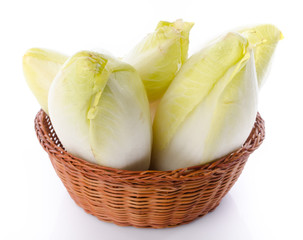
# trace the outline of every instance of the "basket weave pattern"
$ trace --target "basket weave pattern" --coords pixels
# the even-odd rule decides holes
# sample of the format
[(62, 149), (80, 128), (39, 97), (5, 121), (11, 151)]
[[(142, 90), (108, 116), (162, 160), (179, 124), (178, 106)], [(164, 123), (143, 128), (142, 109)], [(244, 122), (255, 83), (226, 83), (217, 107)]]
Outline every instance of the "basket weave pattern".
[(54, 168), (73, 200), (88, 213), (92, 214), (101, 220), (114, 223), (118, 225), (127, 226), (161, 228), (174, 226), (187, 223), (214, 210), (239, 177), (250, 154), (260, 146), (264, 139), (265, 133), (263, 120), (258, 113), (254, 127), (249, 137), (240, 149), (220, 159), (208, 164), (171, 171), (129, 171), (100, 166), (75, 157), (65, 151), (54, 131), (49, 118), (41, 109), (35, 117), (35, 130), (40, 143), (48, 154)]

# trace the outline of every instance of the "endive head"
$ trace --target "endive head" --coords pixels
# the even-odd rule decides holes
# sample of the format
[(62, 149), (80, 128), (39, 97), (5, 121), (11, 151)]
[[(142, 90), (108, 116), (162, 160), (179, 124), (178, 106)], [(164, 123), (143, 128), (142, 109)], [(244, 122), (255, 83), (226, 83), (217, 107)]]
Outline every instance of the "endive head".
[(171, 28), (180, 33), (181, 35), (180, 39), (181, 55), (181, 63), (183, 64), (186, 60), (188, 56), (189, 37), (189, 33), (194, 24), (195, 23), (189, 22), (185, 22), (180, 19), (177, 20), (173, 22), (161, 21), (160, 21), (157, 26), (156, 31), (157, 29), (165, 31), (167, 29), (165, 28), (171, 29)]
[(34, 95), (45, 112), (48, 113), (48, 94), (49, 88), (53, 80), (60, 69), (68, 57), (64, 55), (54, 51), (46, 49), (34, 48), (28, 50), (23, 57), (23, 69), (25, 78), (28, 85)]
[(146, 36), (123, 60), (135, 67), (141, 77), (147, 93), (149, 101), (153, 102), (161, 98), (165, 91), (185, 60), (187, 59), (189, 39), (189, 32), (194, 23), (184, 22), (182, 20), (178, 20), (173, 23), (161, 21), (158, 25), (154, 32)]
[(95, 163), (116, 168), (136, 170), (142, 170), (147, 169), (149, 165), (151, 146), (151, 126), (149, 108), (148, 102), (144, 88), (139, 76), (133, 67), (114, 58), (106, 55), (87, 51), (83, 51), (76, 54), (70, 58), (59, 72), (50, 89), (49, 96), (49, 110), (51, 121), (58, 136), (66, 150), (74, 155)]
[(283, 35), (279, 29), (273, 25), (269, 24), (262, 24), (264, 25), (259, 25), (252, 27), (239, 30), (240, 33), (247, 38), (250, 44), (254, 51), (255, 62), (257, 75), (259, 86), (261, 88), (265, 81), (267, 72), (271, 62), (272, 57), (275, 51), (277, 45), (280, 40), (283, 39)]
[(257, 83), (252, 51), (249, 47), (247, 39), (237, 33), (232, 32), (224, 36), (192, 56), (186, 61), (161, 100), (157, 110), (153, 126), (154, 139), (153, 141), (152, 168), (160, 170), (170, 170), (202, 164), (224, 155), (242, 145), (251, 131), (256, 116), (257, 96)]

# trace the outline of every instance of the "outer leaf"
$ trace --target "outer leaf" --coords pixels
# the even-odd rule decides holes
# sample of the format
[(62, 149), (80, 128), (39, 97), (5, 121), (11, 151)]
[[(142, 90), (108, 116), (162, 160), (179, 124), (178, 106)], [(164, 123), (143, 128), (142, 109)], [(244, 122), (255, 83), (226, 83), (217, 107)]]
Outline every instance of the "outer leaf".
[(45, 49), (33, 48), (28, 50), (25, 54), (23, 58), (23, 68), (25, 77), (28, 85), (33, 93), (37, 99), (43, 110), (48, 114), (48, 94), (49, 88), (53, 80), (60, 69), (68, 57), (57, 52), (51, 50)]
[(271, 62), (271, 60), (279, 40), (283, 39), (283, 36), (280, 30), (274, 26), (269, 24), (263, 24), (265, 25), (260, 25), (250, 28), (240, 30), (239, 32), (244, 35), (252, 46), (254, 50), (256, 69), (259, 87), (262, 87), (265, 81), (266, 75)]
[(154, 131), (155, 143), (158, 148), (164, 149), (174, 136), (177, 130), (187, 117), (205, 98), (230, 67), (240, 61), (245, 55), (248, 44), (245, 38), (236, 33), (230, 33), (217, 42), (203, 49), (198, 53), (189, 58), (180, 71), (161, 100), (154, 121)]

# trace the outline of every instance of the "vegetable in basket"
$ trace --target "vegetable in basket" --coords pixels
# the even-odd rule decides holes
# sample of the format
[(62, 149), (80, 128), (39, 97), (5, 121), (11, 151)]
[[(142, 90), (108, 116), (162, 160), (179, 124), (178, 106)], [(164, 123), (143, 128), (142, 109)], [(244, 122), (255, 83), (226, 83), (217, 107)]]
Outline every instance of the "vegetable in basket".
[[(149, 117), (148, 102), (145, 95), (144, 87), (148, 96), (152, 113), (160, 104), (153, 127), (154, 137), (152, 160), (152, 168), (160, 170), (170, 170), (209, 162), (238, 148), (244, 143), (252, 127), (256, 114), (258, 90), (255, 83), (261, 88), (272, 56), (279, 40), (283, 38), (281, 32), (272, 25), (261, 25), (231, 33), (213, 43), (186, 61), (187, 57), (189, 32), (194, 24), (178, 20), (172, 23), (160, 21), (154, 33), (150, 34), (133, 49), (123, 60), (133, 65), (134, 67), (103, 54), (83, 51), (70, 58), (64, 55), (50, 50), (34, 48), (27, 51), (23, 59), (24, 74), (28, 84), (44, 111), (49, 114), (59, 138), (68, 152), (92, 162), (112, 167), (135, 170), (143, 170), (148, 168), (151, 148), (151, 125)], [(54, 85), (49, 95), (49, 89), (54, 79)], [(140, 82), (140, 74), (144, 86)]]
[(28, 50), (25, 54), (23, 58), (23, 68), (26, 81), (32, 92), (34, 94), (42, 108), (48, 114), (48, 94), (49, 88), (53, 80), (60, 69), (68, 57), (57, 52), (51, 50), (45, 49), (33, 48)]
[(273, 25), (269, 24), (262, 24), (264, 25), (259, 25), (249, 28), (238, 30), (242, 35), (246, 37), (253, 48), (254, 52), (255, 61), (257, 76), (259, 87), (260, 88), (263, 86), (271, 61), (273, 55), (277, 45), (279, 41), (283, 39), (283, 35), (279, 29)]
[(49, 93), (48, 102), (49, 114), (54, 128), (61, 142), (67, 151), (77, 157), (105, 166), (122, 169), (140, 170), (144, 170), (148, 169), (150, 161), (151, 145), (152, 136), (150, 115), (148, 101), (143, 85), (139, 76), (135, 69), (129, 65), (107, 55), (86, 51), (82, 51), (70, 57), (58, 73), (51, 86)]
[(262, 86), (275, 49), (279, 40), (283, 39), (282, 32), (270, 23), (240, 30), (236, 33), (230, 33), (210, 45), (188, 59), (184, 64), (162, 99), (157, 110), (153, 127), (153, 135), (152, 168), (162, 170), (170, 170), (197, 165), (209, 162), (221, 157), (239, 148), (246, 140), (251, 130), (256, 116), (258, 91)]
[(231, 32), (189, 58), (183, 66), (161, 100), (154, 119), (153, 132), (152, 168), (159, 170), (172, 170), (202, 164), (223, 156), (239, 148), (245, 141), (250, 133), (256, 118), (257, 110), (258, 88), (253, 53), (246, 38), (237, 33)]
[(144, 84), (148, 98), (151, 103), (161, 98), (178, 71), (187, 58), (189, 41), (189, 33), (194, 23), (184, 22), (182, 20), (178, 20), (171, 23), (170, 22), (160, 21), (154, 32), (146, 36), (123, 60), (124, 61), (132, 65), (138, 72)]

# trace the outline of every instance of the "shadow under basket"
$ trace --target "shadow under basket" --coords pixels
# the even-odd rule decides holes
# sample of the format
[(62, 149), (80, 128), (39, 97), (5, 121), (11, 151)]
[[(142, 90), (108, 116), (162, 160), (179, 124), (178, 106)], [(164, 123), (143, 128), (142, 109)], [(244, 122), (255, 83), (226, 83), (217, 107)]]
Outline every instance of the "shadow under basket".
[(115, 169), (94, 164), (73, 156), (64, 150), (53, 128), (49, 116), (41, 109), (35, 117), (35, 130), (40, 143), (49, 156), (54, 168), (73, 200), (88, 213), (93, 215), (101, 220), (123, 226), (162, 228), (185, 224), (214, 210), (239, 177), (250, 154), (256, 150), (264, 140), (265, 133), (263, 120), (259, 114), (249, 137), (240, 149), (226, 156), (208, 164), (171, 171), (132, 171)]

